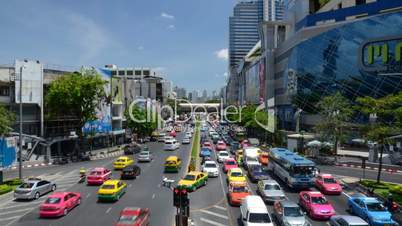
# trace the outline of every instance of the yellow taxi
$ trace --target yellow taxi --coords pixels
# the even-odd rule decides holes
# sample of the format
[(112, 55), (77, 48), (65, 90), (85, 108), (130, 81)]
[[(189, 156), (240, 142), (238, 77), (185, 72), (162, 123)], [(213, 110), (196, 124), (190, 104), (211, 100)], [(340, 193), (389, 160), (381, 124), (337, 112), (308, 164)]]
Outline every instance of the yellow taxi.
[(134, 160), (126, 156), (122, 156), (118, 158), (113, 162), (113, 165), (115, 170), (119, 170), (124, 168), (129, 165), (134, 163)]
[(227, 180), (228, 184), (233, 183), (242, 183), (242, 184), (246, 183), (246, 178), (241, 169), (239, 168), (231, 168), (233, 169), (229, 169), (227, 175)]
[(189, 191), (194, 191), (198, 188), (204, 185), (204, 187), (207, 183), (208, 178), (208, 174), (206, 173), (201, 172), (197, 171), (190, 171), (190, 172), (186, 174), (186, 175), (183, 179), (178, 182), (178, 186), (186, 188)]
[(126, 192), (127, 186), (125, 182), (118, 180), (106, 180), (101, 186), (98, 191), (98, 200), (101, 201), (116, 201), (120, 199), (122, 195)]
[(165, 168), (164, 172), (179, 172), (179, 171), (181, 167), (181, 159), (176, 156), (168, 156), (170, 157), (166, 158), (164, 166)]

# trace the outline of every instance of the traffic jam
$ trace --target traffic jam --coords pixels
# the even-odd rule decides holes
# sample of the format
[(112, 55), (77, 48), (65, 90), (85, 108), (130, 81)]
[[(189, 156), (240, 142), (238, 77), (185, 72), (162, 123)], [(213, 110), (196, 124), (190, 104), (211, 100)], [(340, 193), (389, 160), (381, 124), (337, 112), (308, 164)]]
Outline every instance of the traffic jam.
[[(141, 173), (141, 167), (134, 163), (151, 162), (154, 156), (145, 144), (141, 147), (137, 144), (133, 143), (124, 147), (124, 155), (114, 159), (112, 164), (113, 169), (99, 166), (90, 169), (80, 168), (78, 184), (91, 187), (98, 187), (96, 195), (97, 197), (97, 203), (117, 203), (128, 191), (127, 180), (135, 180)], [(80, 192), (62, 191), (58, 192), (56, 183), (39, 178), (31, 177), (26, 179), (23, 183), (16, 188), (13, 195), (15, 200), (19, 202), (23, 201), (34, 202), (45, 195), (45, 200), (39, 206), (38, 217), (43, 218), (51, 218), (56, 219), (64, 217), (74, 210), (82, 203), (83, 196)], [(126, 207), (121, 210), (120, 215), (114, 225), (117, 226), (135, 226), (150, 225), (151, 211), (149, 208), (134, 207)], [(177, 126), (169, 126), (158, 132), (154, 132), (148, 141), (163, 142), (163, 150), (168, 151), (172, 151), (179, 148), (180, 144), (175, 138), (177, 133), (182, 131), (181, 125)], [(181, 159), (177, 156), (173, 155), (166, 158), (164, 166), (164, 173), (178, 173), (181, 168)], [(190, 140), (193, 134), (193, 129), (189, 126), (181, 143), (184, 145), (191, 144)], [(187, 177), (182, 180), (185, 185), (190, 183), (185, 181), (192, 178)], [(193, 190), (195, 187), (189, 186)]]
[(320, 171), (314, 162), (302, 156), (283, 148), (268, 148), (260, 145), (258, 139), (252, 138), (247, 138), (244, 129), (240, 128), (231, 129), (218, 123), (212, 124), (203, 123), (201, 127), (201, 147), (199, 155), (201, 159), (201, 170), (210, 177), (218, 177), (221, 169), (227, 188), (227, 202), (232, 209), (237, 207), (240, 211), (234, 211), (233, 215), (237, 214), (239, 225), (271, 225), (296, 226), (318, 225), (323, 223), (334, 226), (362, 226), (366, 225), (377, 226), (397, 226), (398, 224), (393, 218), (391, 211), (393, 203), (384, 203), (379, 199), (357, 192), (343, 191), (344, 184), (333, 175)]

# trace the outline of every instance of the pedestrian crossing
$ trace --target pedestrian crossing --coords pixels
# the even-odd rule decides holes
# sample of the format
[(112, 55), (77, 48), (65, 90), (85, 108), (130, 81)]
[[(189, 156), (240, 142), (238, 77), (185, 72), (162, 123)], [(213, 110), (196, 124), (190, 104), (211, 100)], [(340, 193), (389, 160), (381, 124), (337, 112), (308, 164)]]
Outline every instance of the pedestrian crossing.
[[(8, 226), (12, 224), (20, 218), (33, 210), (38, 209), (40, 203), (44, 201), (48, 195), (48, 194), (41, 197), (37, 200), (27, 201), (15, 201), (11, 192), (4, 198), (2, 198), (0, 205), (0, 226)], [(43, 174), (36, 177), (54, 182), (55, 182), (57, 187), (56, 191), (61, 192), (66, 191), (78, 182), (79, 169), (70, 171), (66, 172), (62, 171), (54, 174)]]
[(192, 217), (194, 224), (194, 225), (201, 226), (226, 226), (231, 225), (230, 222), (230, 217), (228, 216), (228, 212), (227, 207), (223, 204), (218, 204), (220, 205), (215, 205), (205, 209), (196, 210), (192, 211)]

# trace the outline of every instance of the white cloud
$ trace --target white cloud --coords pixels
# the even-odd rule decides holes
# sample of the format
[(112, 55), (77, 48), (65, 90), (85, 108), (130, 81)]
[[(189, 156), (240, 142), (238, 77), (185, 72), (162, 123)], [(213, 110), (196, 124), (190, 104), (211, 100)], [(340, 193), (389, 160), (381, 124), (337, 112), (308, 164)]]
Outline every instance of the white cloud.
[(143, 46), (139, 46), (136, 48), (140, 51), (144, 50), (144, 47)]
[(154, 71), (163, 72), (161, 71), (166, 71), (166, 68), (164, 67), (157, 67), (153, 68)]
[(228, 60), (228, 50), (226, 47), (225, 49), (221, 49), (217, 51), (215, 51), (215, 56), (219, 59), (226, 60), (224, 61)]
[(174, 17), (173, 15), (163, 12), (161, 13), (161, 17), (162, 17), (166, 19), (175, 19), (175, 15)]
[(175, 28), (175, 25), (171, 24), (172, 25), (167, 26), (167, 29), (172, 30), (176, 29)]

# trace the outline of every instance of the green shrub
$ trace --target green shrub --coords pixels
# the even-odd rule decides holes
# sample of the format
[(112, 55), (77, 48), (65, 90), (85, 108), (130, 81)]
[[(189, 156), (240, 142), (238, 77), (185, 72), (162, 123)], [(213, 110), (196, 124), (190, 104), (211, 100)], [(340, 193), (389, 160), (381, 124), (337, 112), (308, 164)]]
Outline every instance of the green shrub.
[(22, 184), (22, 181), (20, 179), (16, 178), (12, 179), (11, 179), (4, 181), (3, 185), (4, 184), (11, 186), (14, 186)]
[(396, 186), (394, 186), (389, 189), (390, 192), (394, 194), (397, 194), (402, 195), (402, 184)]
[(12, 187), (8, 185), (4, 184), (2, 185), (0, 185), (0, 195), (7, 193), (11, 191), (12, 191)]

